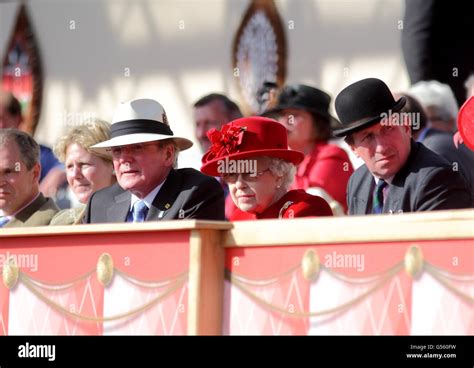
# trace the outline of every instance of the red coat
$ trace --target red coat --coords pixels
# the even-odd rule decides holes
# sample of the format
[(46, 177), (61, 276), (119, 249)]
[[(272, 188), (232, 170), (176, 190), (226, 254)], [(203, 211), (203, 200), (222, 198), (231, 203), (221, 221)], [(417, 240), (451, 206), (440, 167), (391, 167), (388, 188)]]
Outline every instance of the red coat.
[(298, 167), (295, 179), (290, 189), (301, 189), (306, 190), (313, 187), (319, 187), (328, 193), (331, 197), (342, 205), (347, 213), (346, 192), (348, 182), (350, 177), (354, 171), (348, 155), (343, 149), (335, 145), (324, 142), (316, 143), (312, 152), (308, 154)]
[(260, 214), (254, 214), (245, 212), (238, 210), (230, 221), (240, 221), (260, 219), (294, 218), (301, 217), (332, 216), (332, 210), (324, 199), (307, 193), (303, 190), (290, 190), (278, 201), (273, 204)]
[(270, 206), (262, 213), (256, 215), (256, 219), (267, 219), (290, 218), (307, 217), (328, 216), (332, 216), (332, 210), (326, 201), (320, 197), (311, 195), (302, 190), (293, 190), (286, 193), (281, 199)]

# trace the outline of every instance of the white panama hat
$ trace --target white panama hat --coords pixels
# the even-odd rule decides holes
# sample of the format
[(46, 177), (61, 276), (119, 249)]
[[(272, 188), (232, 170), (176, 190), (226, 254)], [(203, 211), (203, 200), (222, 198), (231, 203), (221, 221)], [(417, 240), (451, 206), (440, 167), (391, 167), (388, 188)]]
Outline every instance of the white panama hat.
[(177, 145), (181, 152), (193, 146), (193, 142), (186, 138), (174, 136), (172, 131), (169, 126), (165, 111), (161, 104), (152, 99), (136, 99), (126, 102), (120, 103), (113, 118), (111, 126), (111, 139), (91, 146), (91, 149), (97, 152), (103, 152), (111, 147), (128, 145), (169, 139), (173, 139)]

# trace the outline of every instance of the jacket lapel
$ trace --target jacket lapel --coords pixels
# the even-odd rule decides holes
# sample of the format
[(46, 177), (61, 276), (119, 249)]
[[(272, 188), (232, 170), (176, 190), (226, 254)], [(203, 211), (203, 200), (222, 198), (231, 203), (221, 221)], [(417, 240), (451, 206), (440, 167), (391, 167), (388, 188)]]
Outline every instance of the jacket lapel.
[(182, 178), (173, 168), (168, 175), (162, 187), (153, 201), (152, 206), (149, 210), (146, 220), (149, 221), (154, 221), (164, 219), (176, 218), (178, 209), (174, 204), (174, 203), (180, 192), (182, 184)]
[(107, 218), (109, 222), (125, 222), (130, 209), (131, 201), (131, 195), (128, 191), (124, 191), (118, 195), (114, 197), (114, 202), (107, 210)]
[(28, 219), (44, 205), (47, 201), (47, 200), (40, 191), (38, 196), (31, 204), (14, 216), (14, 218), (3, 227), (14, 227), (21, 226), (26, 223)]
[(383, 209), (383, 213), (396, 214), (401, 210), (400, 206), (400, 202), (403, 196), (404, 191), (404, 187), (399, 185), (394, 177), (394, 181), (389, 185), (386, 198), (385, 199)]
[(403, 212), (403, 198), (406, 192), (405, 185), (406, 178), (408, 177), (411, 170), (411, 165), (419, 151), (421, 145), (411, 140), (411, 144), (410, 153), (404, 165), (398, 172), (395, 176), (390, 185), (384, 205), (384, 213), (389, 213), (394, 214)]
[(372, 201), (372, 195), (375, 185), (375, 180), (370, 172), (369, 173), (368, 169), (361, 184), (361, 189), (357, 199), (360, 207), (361, 212), (366, 214), (371, 213)]
[(358, 215), (370, 213), (371, 211), (372, 194), (375, 183), (374, 178), (365, 165), (364, 165), (355, 172), (348, 185), (349, 195), (348, 199), (349, 209), (350, 214), (358, 214)]

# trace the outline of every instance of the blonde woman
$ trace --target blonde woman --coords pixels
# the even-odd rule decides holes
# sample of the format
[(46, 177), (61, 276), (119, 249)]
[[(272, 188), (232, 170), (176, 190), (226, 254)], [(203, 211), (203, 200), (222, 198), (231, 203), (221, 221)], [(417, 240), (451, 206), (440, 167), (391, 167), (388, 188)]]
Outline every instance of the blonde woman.
[(87, 121), (85, 124), (73, 128), (66, 135), (62, 136), (54, 149), (54, 153), (65, 166), (67, 180), (72, 191), (81, 205), (80, 207), (64, 210), (58, 213), (51, 221), (51, 225), (67, 225), (81, 223), (85, 206), (92, 193), (115, 183), (116, 179), (113, 170), (113, 166), (110, 155), (106, 153), (100, 153), (90, 150), (91, 146), (100, 142), (110, 139), (110, 124), (104, 121), (97, 119)]

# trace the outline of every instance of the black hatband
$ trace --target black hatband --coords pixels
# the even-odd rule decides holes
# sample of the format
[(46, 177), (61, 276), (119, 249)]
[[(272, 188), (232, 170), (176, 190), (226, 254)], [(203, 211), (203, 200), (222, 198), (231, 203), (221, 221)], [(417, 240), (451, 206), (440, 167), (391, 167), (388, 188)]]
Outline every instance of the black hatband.
[(135, 119), (112, 124), (111, 127), (111, 138), (115, 138), (121, 136), (132, 134), (148, 133), (166, 135), (173, 136), (173, 133), (169, 126), (163, 123), (157, 121), (144, 119)]

